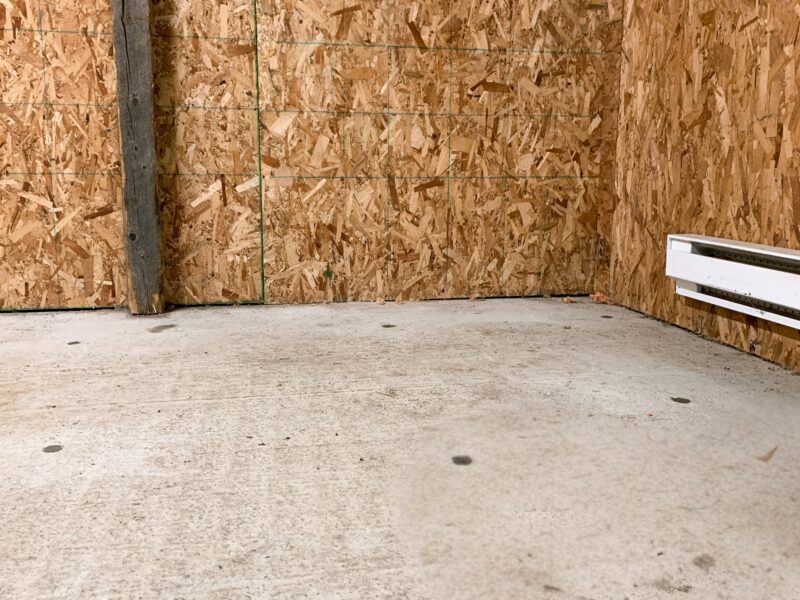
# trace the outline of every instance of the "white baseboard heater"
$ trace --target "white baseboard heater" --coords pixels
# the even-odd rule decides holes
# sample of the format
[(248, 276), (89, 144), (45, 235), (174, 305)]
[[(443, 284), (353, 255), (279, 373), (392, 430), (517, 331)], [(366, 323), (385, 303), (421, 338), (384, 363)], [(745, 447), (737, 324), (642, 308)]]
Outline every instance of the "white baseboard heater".
[(747, 243), (696, 235), (668, 235), (666, 275), (676, 280), (679, 295), (716, 305), (795, 328), (800, 330), (800, 251)]

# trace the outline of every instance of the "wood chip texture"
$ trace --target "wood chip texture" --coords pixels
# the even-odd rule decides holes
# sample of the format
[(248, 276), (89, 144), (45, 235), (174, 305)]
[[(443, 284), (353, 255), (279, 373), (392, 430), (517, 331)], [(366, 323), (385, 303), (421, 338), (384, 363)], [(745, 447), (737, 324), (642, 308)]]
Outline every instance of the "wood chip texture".
[[(578, 2), (477, 2), (441, 0), (416, 3), (272, 0), (246, 0), (160, 0), (151, 4), (160, 202), (166, 299), (171, 303), (309, 302), (590, 292), (607, 280), (613, 162), (613, 124), (616, 120), (618, 47), (622, 24), (613, 5)], [(105, 0), (63, 2), (12, 0), (1, 7), (2, 137), (0, 308), (116, 305), (125, 302), (120, 163), (110, 12)]]
[(626, 3), (616, 181), (619, 203), (614, 216), (613, 298), (626, 305), (795, 369), (800, 369), (800, 342), (797, 331), (676, 297), (673, 282), (664, 277), (666, 236), (671, 233), (695, 233), (796, 249), (800, 248), (800, 146), (800, 105), (798, 101), (800, 5), (795, 2), (737, 3), (678, 0), (649, 0)]
[(125, 252), (122, 227), (120, 159), (115, 69), (112, 48), (110, 5), (105, 1), (68, 0), (60, 1), (9, 0), (0, 4), (0, 309), (20, 309), (115, 306), (126, 302)]
[(290, 302), (443, 298), (588, 292), (607, 285), (610, 250), (621, 10), (613, 3), (446, 0), (415, 2), (320, 0), (259, 2), (258, 26), (265, 252), (266, 302)]
[[(800, 248), (799, 107), (797, 100), (799, 8), (790, 0), (751, 4), (679, 0), (588, 2), (581, 0), (426, 0), (422, 1), (268, 0), (252, 0), (159, 0), (152, 2), (159, 193), (167, 302), (181, 304), (411, 299), (610, 291), (614, 300), (778, 362), (800, 368), (800, 341), (795, 331), (678, 299), (663, 274), (666, 234), (692, 232)], [(108, 0), (7, 0), (0, 3), (0, 309), (121, 305), (126, 301), (116, 89)]]

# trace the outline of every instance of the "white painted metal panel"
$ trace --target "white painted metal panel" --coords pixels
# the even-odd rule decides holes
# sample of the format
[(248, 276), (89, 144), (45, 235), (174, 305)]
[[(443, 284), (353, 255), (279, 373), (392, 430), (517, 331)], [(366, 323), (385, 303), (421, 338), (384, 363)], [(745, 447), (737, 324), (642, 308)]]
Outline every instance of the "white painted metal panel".
[(669, 261), (667, 275), (676, 279), (687, 281), (700, 285), (800, 310), (800, 275), (694, 254), (682, 252), (672, 252), (672, 261)]
[[(674, 235), (668, 237), (667, 264), (666, 275), (677, 280), (677, 293), (681, 295), (800, 329), (800, 318), (794, 318), (794, 311), (800, 311), (800, 252), (791, 250), (694, 235)], [(729, 253), (726, 257), (707, 256), (718, 248)], [(729, 295), (741, 297), (739, 301)], [(716, 295), (729, 296), (721, 298)]]
[(800, 264), (800, 250), (787, 249), (771, 246), (742, 242), (738, 242), (721, 238), (690, 234), (674, 234), (668, 236), (668, 241), (682, 242), (694, 245), (698, 244), (706, 246), (718, 247), (727, 249), (780, 258), (795, 260)]

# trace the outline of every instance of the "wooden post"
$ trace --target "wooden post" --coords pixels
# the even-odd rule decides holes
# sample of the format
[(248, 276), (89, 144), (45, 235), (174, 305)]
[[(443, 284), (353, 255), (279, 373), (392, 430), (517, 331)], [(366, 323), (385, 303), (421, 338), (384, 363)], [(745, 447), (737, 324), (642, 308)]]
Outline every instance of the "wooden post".
[(152, 56), (151, 50), (149, 0), (112, 0), (114, 49), (118, 84), (119, 122), (121, 135), (124, 176), (124, 217), (128, 264), (128, 295), (130, 312), (134, 314), (156, 314), (164, 311), (160, 249), (160, 232), (156, 185), (156, 154), (154, 124)]

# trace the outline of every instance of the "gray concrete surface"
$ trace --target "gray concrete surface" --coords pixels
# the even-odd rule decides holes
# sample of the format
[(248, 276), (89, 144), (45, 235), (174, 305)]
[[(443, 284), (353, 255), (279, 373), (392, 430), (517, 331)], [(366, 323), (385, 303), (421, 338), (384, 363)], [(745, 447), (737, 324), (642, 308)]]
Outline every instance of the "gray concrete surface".
[[(156, 318), (132, 318), (121, 312), (0, 315), (0, 598), (145, 599), (336, 598), (649, 600), (667, 598), (790, 600), (800, 598), (800, 378), (761, 361), (619, 308), (549, 300), (499, 300), (479, 302), (192, 309)], [(470, 465), (454, 465), (453, 456), (471, 456)]]

